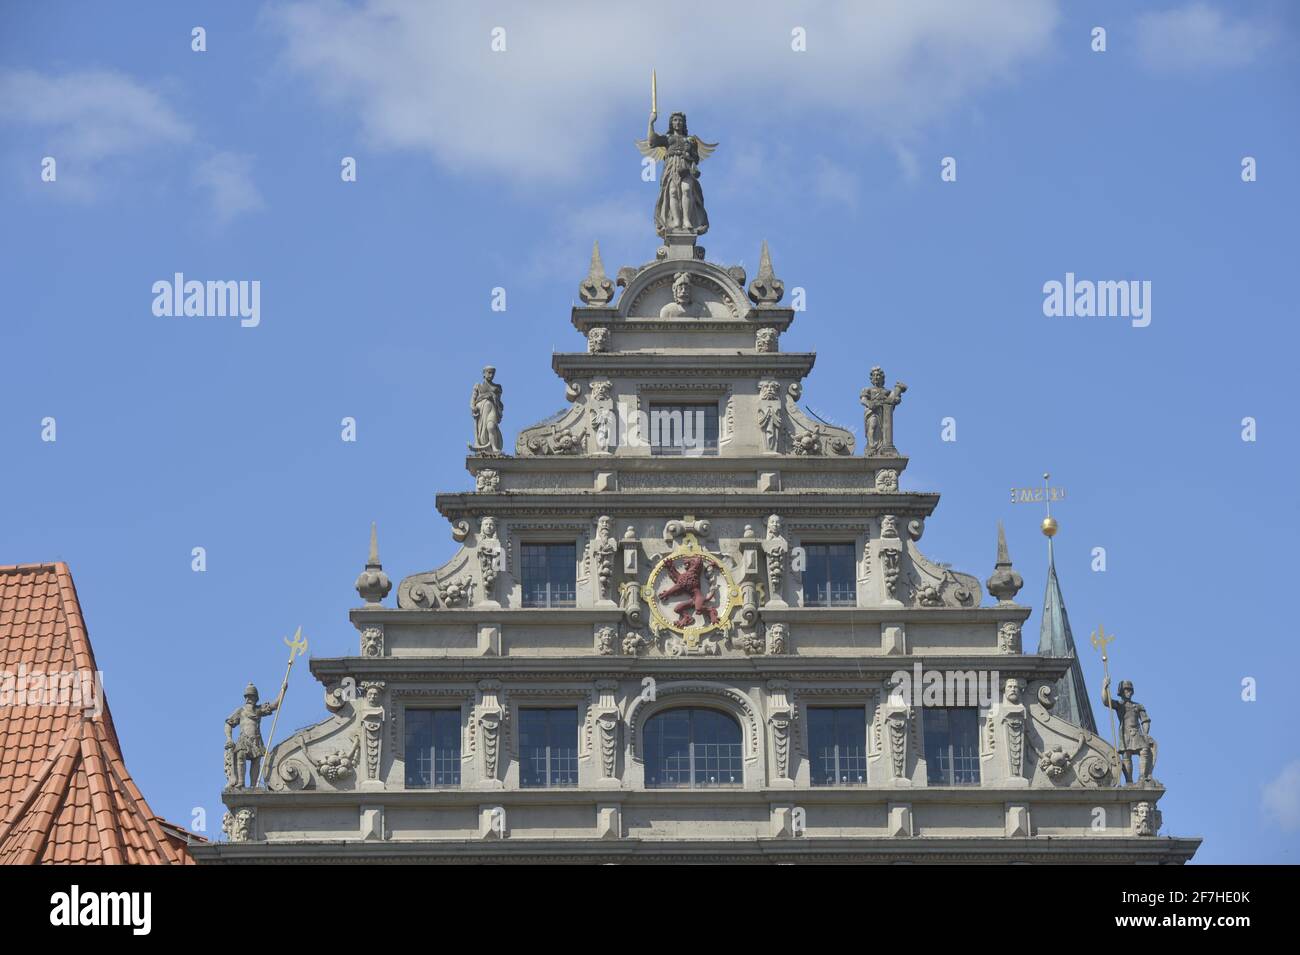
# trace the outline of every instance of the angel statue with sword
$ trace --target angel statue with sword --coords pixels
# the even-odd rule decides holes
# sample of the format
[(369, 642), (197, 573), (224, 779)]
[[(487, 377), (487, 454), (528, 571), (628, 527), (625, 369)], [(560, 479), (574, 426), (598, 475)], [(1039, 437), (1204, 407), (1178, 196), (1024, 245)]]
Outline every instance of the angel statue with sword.
[(646, 139), (637, 141), (636, 145), (642, 154), (664, 164), (660, 178), (660, 191), (655, 212), (656, 231), (662, 237), (672, 233), (702, 235), (707, 232), (709, 223), (699, 182), (699, 163), (711, 155), (718, 144), (709, 144), (688, 133), (686, 117), (682, 112), (672, 112), (666, 134), (656, 133), (657, 107), (656, 81), (652, 72), (652, 103)]

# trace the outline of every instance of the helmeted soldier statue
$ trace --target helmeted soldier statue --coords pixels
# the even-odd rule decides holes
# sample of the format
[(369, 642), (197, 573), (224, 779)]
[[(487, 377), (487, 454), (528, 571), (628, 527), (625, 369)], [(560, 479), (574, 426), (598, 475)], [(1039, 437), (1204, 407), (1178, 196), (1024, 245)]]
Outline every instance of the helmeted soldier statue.
[[(250, 682), (244, 692), (244, 703), (226, 719), (225, 767), (227, 778), (227, 788), (239, 789), (257, 787), (261, 761), (265, 754), (265, 746), (260, 731), (260, 719), (273, 713), (281, 703), (281, 699), (268, 703), (258, 703), (259, 694), (255, 685)], [(237, 725), (240, 732), (238, 740), (233, 739), (233, 730)], [(248, 782), (245, 786), (245, 768), (246, 764)]]
[(1151, 721), (1144, 706), (1132, 699), (1134, 690), (1133, 683), (1125, 679), (1119, 685), (1119, 699), (1114, 699), (1109, 695), (1110, 679), (1108, 675), (1103, 683), (1102, 696), (1103, 704), (1115, 710), (1120, 723), (1119, 753), (1123, 775), (1127, 785), (1132, 785), (1132, 757), (1135, 753), (1139, 758), (1139, 782), (1151, 783), (1157, 751), (1156, 741), (1149, 735)]

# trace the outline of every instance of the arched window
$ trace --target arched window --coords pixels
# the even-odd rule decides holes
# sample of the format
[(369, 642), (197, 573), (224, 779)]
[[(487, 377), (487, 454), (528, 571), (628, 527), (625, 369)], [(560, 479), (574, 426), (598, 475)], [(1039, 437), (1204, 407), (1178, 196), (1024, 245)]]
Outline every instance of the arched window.
[(647, 721), (644, 729), (645, 783), (648, 788), (688, 788), (739, 787), (743, 785), (742, 728), (734, 718), (717, 710), (702, 708), (673, 708), (654, 715)]

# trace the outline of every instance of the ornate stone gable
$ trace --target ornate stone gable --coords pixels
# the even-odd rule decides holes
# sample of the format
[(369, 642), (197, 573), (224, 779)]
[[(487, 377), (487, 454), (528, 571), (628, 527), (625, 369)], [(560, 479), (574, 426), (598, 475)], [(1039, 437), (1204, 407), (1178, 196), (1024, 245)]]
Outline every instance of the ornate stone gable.
[[(709, 227), (698, 169), (715, 147), (688, 134), (684, 115), (674, 113), (666, 133), (651, 127), (639, 145), (660, 171), (653, 259), (607, 272), (598, 247), (574, 269), (573, 346), (550, 356), (567, 404), (549, 417), (519, 411), (491, 365), (471, 381), (466, 484), (435, 497), (452, 537), (428, 541), (432, 570), (410, 569), (385, 607), (390, 585), (374, 548), (357, 583), (356, 655), (312, 660), (313, 673), (326, 687), (327, 719), (275, 741), (268, 754), (268, 788), (227, 795), (242, 859), (539, 859), (527, 846), (542, 839), (575, 861), (593, 861), (625, 840), (636, 840), (639, 858), (674, 859), (695, 841), (738, 847), (715, 858), (750, 862), (787, 845), (792, 858), (892, 861), (914, 857), (902, 845), (948, 861), (1024, 861), (1024, 844), (1041, 835), (1045, 861), (1127, 860), (1186, 861), (1196, 840), (1158, 841), (1162, 788), (1151, 775), (1156, 749), (1129, 687), (1121, 698), (1139, 771), (1131, 787), (1120, 786), (1122, 755), (1111, 743), (1053, 713), (1052, 689), (1068, 671), (1070, 660), (1024, 653), (1021, 631), (1031, 611), (1013, 601), (1021, 582), (1001, 541), (986, 596), (979, 577), (926, 556), (920, 542), (939, 495), (908, 486), (909, 390), (863, 352), (858, 382), (816, 382), (815, 355), (781, 349), (805, 298), (775, 267), (782, 241), (756, 239), (757, 273), (709, 260), (699, 241)], [(916, 668), (984, 680), (997, 691), (943, 716), (968, 731), (957, 772), (928, 702), (904, 695), (901, 677)], [(812, 400), (848, 407), (862, 407), (861, 428), (823, 420)], [(1097, 841), (1098, 809), (1115, 835)], [(899, 370), (924, 386), (925, 366)], [(866, 336), (841, 347), (866, 350)]]

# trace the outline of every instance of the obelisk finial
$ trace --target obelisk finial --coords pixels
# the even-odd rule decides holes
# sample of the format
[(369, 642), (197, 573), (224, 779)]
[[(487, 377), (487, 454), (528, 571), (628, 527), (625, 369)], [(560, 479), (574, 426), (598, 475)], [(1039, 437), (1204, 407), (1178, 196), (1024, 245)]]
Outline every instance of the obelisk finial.
[(767, 242), (763, 239), (761, 247), (759, 271), (749, 286), (747, 293), (750, 299), (757, 305), (776, 305), (784, 295), (784, 283), (775, 276)]
[(579, 297), (585, 305), (596, 307), (607, 305), (613, 299), (615, 287), (612, 281), (606, 276), (600, 254), (598, 242), (593, 242), (593, 248), (588, 276), (581, 283), (579, 289)]
[(998, 521), (998, 546), (995, 570), (986, 583), (989, 593), (998, 599), (999, 603), (1006, 604), (1012, 603), (1016, 595), (1023, 585), (1023, 578), (1013, 569), (1006, 542), (1003, 523)]
[(355, 586), (358, 593), (369, 605), (379, 605), (391, 590), (392, 585), (390, 579), (383, 570), (378, 551), (376, 523), (372, 521), (368, 559), (364, 569), (358, 577)]

